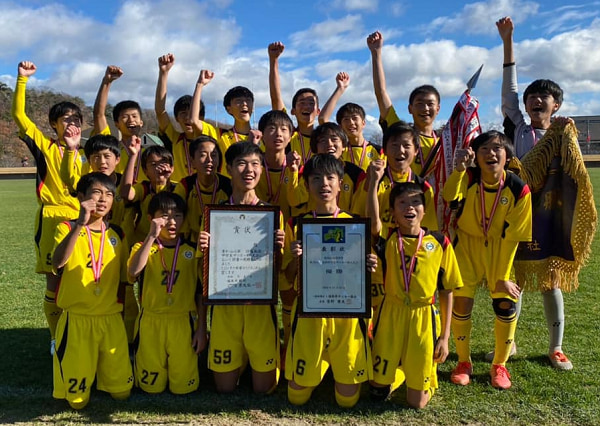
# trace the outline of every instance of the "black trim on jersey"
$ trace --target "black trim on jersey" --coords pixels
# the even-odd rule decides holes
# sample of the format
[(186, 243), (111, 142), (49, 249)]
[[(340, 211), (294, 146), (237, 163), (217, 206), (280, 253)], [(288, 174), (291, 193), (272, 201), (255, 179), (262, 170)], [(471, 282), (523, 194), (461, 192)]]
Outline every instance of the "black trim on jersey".
[[(136, 355), (139, 348), (140, 335), (139, 328), (140, 323), (141, 325), (142, 318), (144, 314), (144, 310), (145, 309), (141, 308), (140, 311), (138, 318), (136, 320), (138, 332), (136, 333), (132, 342), (131, 341), (131, 346), (133, 350), (134, 355), (133, 359), (134, 363), (134, 369), (135, 367), (135, 361), (136, 359), (135, 355)], [(140, 303), (141, 301), (141, 282), (140, 284)]]
[[(48, 172), (48, 166), (43, 151), (35, 144), (35, 140), (26, 134), (19, 138), (26, 144), (26, 145), (31, 153), (36, 165), (36, 195), (41, 199), (41, 189), (44, 185)], [(57, 144), (59, 143), (52, 138), (50, 140), (50, 144)]]
[(64, 380), (62, 369), (62, 362), (64, 358), (66, 350), (67, 342), (69, 334), (68, 332), (69, 326), (69, 312), (67, 311), (63, 313), (66, 315), (65, 325), (63, 333), (62, 338), (58, 347), (56, 347), (56, 353), (59, 363), (61, 372), (61, 376)]
[(349, 176), (353, 183), (353, 191), (356, 191), (356, 189), (360, 180), (359, 179), (364, 172), (362, 168), (351, 162), (345, 161), (344, 164), (344, 170), (345, 174)]
[(438, 340), (437, 335), (435, 316), (436, 316), (436, 309), (434, 305), (430, 305), (431, 319), (432, 329), (433, 349), (434, 347), (434, 350)]
[(443, 277), (445, 273), (445, 269), (441, 267), (440, 267), (438, 271), (437, 280), (437, 290), (441, 291), (444, 290), (443, 281)]
[(444, 250), (445, 250), (448, 244), (445, 235), (438, 231), (431, 231), (427, 230), (425, 234), (426, 235), (430, 235), (436, 239), (436, 240)]
[(190, 329), (190, 341), (194, 342), (193, 341), (195, 332), (195, 325), (196, 321), (195, 320), (194, 315), (191, 311), (188, 315), (188, 321)]
[(38, 250), (41, 254), (40, 241), (41, 241), (42, 227), (43, 216), (44, 204), (41, 204), (41, 205), (37, 222), (37, 231), (35, 235), (34, 236), (34, 241)]

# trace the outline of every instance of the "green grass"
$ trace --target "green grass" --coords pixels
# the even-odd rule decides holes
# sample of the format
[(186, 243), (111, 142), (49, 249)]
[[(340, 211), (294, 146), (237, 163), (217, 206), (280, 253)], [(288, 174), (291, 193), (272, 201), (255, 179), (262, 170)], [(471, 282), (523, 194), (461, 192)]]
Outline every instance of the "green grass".
[[(526, 293), (517, 333), (518, 353), (508, 364), (514, 385), (509, 391), (497, 391), (489, 385), (488, 368), (483, 356), (493, 345), (493, 315), (489, 297), (484, 291), (477, 294), (473, 340), (474, 372), (473, 383), (466, 387), (453, 386), (449, 381), (450, 372), (456, 361), (454, 355), (440, 367), (440, 387), (428, 407), (419, 412), (405, 408), (403, 387), (389, 403), (371, 403), (364, 387), (361, 400), (353, 410), (341, 410), (335, 405), (332, 380), (329, 376), (314, 393), (310, 402), (303, 408), (294, 408), (286, 401), (286, 382), (282, 379), (275, 395), (260, 398), (252, 394), (248, 377), (243, 378), (240, 388), (234, 395), (216, 395), (204, 358), (201, 362), (202, 385), (199, 391), (188, 396), (147, 395), (135, 389), (129, 401), (117, 402), (102, 392), (94, 392), (89, 406), (81, 412), (71, 411), (65, 401), (52, 399), (52, 363), (48, 351), (48, 333), (42, 311), (42, 297), (45, 286), (43, 278), (34, 273), (33, 226), (36, 205), (33, 180), (22, 181), (0, 181), (0, 226), (1, 232), (0, 265), (0, 339), (2, 354), (0, 365), (0, 423), (131, 423), (162, 424), (166, 423), (257, 424), (285, 423), (408, 424), (474, 425), (535, 424), (600, 424), (600, 378), (596, 370), (600, 356), (600, 294), (596, 273), (600, 268), (600, 242), (596, 235), (591, 262), (580, 274), (580, 289), (574, 294), (565, 294), (566, 326), (564, 348), (576, 367), (570, 373), (552, 370), (546, 355), (548, 340), (540, 293)], [(591, 169), (596, 202), (600, 201), (600, 169)]]

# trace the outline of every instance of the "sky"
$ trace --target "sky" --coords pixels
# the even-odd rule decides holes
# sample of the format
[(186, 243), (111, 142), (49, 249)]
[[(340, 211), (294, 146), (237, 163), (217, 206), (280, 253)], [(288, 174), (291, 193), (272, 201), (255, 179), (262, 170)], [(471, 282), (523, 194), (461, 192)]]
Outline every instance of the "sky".
[(373, 31), (380, 30), (384, 38), (383, 58), (388, 91), (401, 118), (410, 121), (407, 108), (409, 91), (422, 84), (434, 84), (440, 92), (442, 99), (438, 126), (446, 121), (471, 75), (483, 64), (483, 70), (476, 88), (471, 93), (480, 100), (480, 117), (484, 130), (501, 123), (500, 105), (502, 66), (502, 44), (494, 22), (504, 16), (511, 16), (515, 24), (514, 40), (520, 93), (535, 78), (548, 78), (560, 83), (566, 97), (559, 113), (571, 116), (600, 114), (600, 1), (548, 0), (492, 0), (472, 2), (431, 0), (427, 2), (367, 0), (263, 1), (213, 0), (130, 0), (76, 1), (22, 0), (18, 2), (0, 0), (0, 81), (14, 87), (18, 61), (33, 60), (38, 70), (28, 84), (78, 96), (92, 105), (106, 66), (112, 64), (120, 66), (125, 74), (112, 85), (109, 102), (113, 104), (125, 99), (137, 100), (145, 108), (153, 108), (159, 56), (168, 53), (175, 54), (175, 64), (169, 75), (167, 107), (170, 112), (177, 97), (192, 93), (200, 69), (215, 71), (215, 79), (203, 90), (203, 99), (207, 105), (207, 118), (233, 123), (222, 107), (223, 94), (234, 85), (245, 85), (255, 93), (256, 123), (261, 114), (270, 109), (267, 46), (272, 41), (283, 41), (285, 50), (280, 59), (281, 87), (288, 111), (295, 91), (303, 87), (316, 88), (322, 105), (335, 88), (335, 76), (340, 70), (350, 73), (350, 86), (337, 105), (353, 101), (363, 106), (369, 115), (367, 133), (377, 131), (378, 111), (372, 83), (370, 54), (365, 39)]

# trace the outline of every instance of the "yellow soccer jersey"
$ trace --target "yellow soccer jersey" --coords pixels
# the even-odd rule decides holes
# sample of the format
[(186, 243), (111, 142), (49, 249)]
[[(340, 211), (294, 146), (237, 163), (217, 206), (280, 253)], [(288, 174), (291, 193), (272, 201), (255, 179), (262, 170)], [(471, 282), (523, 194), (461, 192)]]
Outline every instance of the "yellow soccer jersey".
[[(420, 134), (419, 140), (420, 146), (414, 161), (411, 165), (411, 169), (419, 176), (428, 176), (433, 170), (435, 163), (435, 158), (430, 158), (431, 155), (435, 156), (436, 152), (431, 153), (434, 146), (438, 143), (439, 139), (435, 134), (432, 136), (428, 136)], [(393, 106), (389, 110), (387, 115), (384, 119), (380, 118), (380, 124), (384, 132), (390, 126), (400, 120)], [(422, 174), (422, 168), (423, 164), (429, 164), (426, 173)]]
[[(407, 298), (406, 285), (403, 273), (401, 254), (399, 246), (399, 236), (397, 228), (389, 229), (387, 240), (380, 238), (378, 245), (378, 254), (384, 267), (386, 297), (390, 297), (399, 303), (424, 305), (429, 304), (434, 304), (436, 290), (453, 290), (463, 285), (453, 248), (448, 239), (439, 232), (425, 231), (418, 251), (413, 272), (410, 279)], [(406, 269), (410, 269), (411, 258), (417, 248), (419, 240), (418, 236), (402, 235)]]
[(258, 197), (263, 200), (272, 205), (278, 205), (286, 222), (290, 217), (290, 201), (288, 197), (295, 179), (294, 174), (288, 166), (281, 169), (275, 169), (266, 167), (266, 163), (263, 162), (263, 171), (261, 175), (260, 180), (255, 190)]
[[(141, 309), (158, 314), (175, 314), (186, 313), (197, 310), (195, 301), (196, 293), (200, 288), (198, 281), (198, 259), (196, 258), (194, 245), (180, 237), (180, 243), (179, 248), (162, 246), (162, 250), (157, 242), (153, 243), (146, 265), (139, 277), (140, 289), (140, 299)], [(143, 243), (136, 243), (133, 247), (129, 258), (129, 262), (141, 247)], [(170, 295), (168, 291), (168, 282), (172, 272), (174, 279)], [(173, 265), (176, 252), (177, 252), (176, 263)]]
[[(228, 148), (234, 143), (244, 141), (248, 138), (249, 135), (237, 133), (234, 128), (228, 130), (219, 128), (216, 128), (209, 123), (203, 121), (202, 123), (203, 127), (202, 134), (211, 136), (218, 142), (218, 146), (223, 157), (223, 159)], [(220, 172), (228, 177), (224, 161), (222, 162)]]
[[(186, 177), (195, 174), (196, 172), (191, 163), (191, 156), (189, 150), (189, 146), (192, 140), (188, 140), (184, 132), (177, 132), (170, 121), (163, 134), (166, 138), (164, 146), (172, 152), (174, 160), (173, 174), (171, 175), (171, 179), (178, 182), (183, 180)], [(218, 141), (219, 137), (216, 129), (208, 123), (203, 122), (203, 126), (202, 135), (210, 136)], [(223, 150), (220, 154), (224, 155)]]
[(310, 144), (310, 135), (305, 135), (296, 130), (291, 137), (289, 147), (290, 151), (295, 151), (300, 157), (301, 166), (305, 164), (312, 155)]
[[(517, 242), (531, 240), (532, 225), (531, 194), (528, 186), (512, 172), (504, 172), (504, 182), (487, 236), (490, 239), (504, 239)], [(471, 172), (460, 172), (455, 170), (450, 176), (443, 189), (443, 198), (448, 202), (456, 201), (463, 203), (459, 208), (458, 228), (459, 230), (475, 237), (484, 237), (482, 225), (482, 210), (480, 194), (480, 179)], [(484, 184), (485, 216), (489, 221), (496, 198), (498, 185), (492, 186)]]
[(372, 161), (379, 159), (383, 157), (382, 149), (380, 146), (372, 144), (372, 143), (365, 140), (366, 144), (363, 148), (363, 145), (356, 146), (352, 145), (343, 153), (342, 160), (355, 164), (366, 172), (369, 165)]
[[(360, 187), (361, 189), (366, 176), (365, 172), (359, 167), (345, 160), (344, 165), (344, 174), (337, 203), (341, 210), (349, 211), (353, 213), (364, 214), (356, 205), (355, 197)], [(293, 202), (291, 206), (291, 216), (297, 216), (305, 213), (314, 209), (313, 205), (309, 202), (309, 195), (304, 180), (301, 176), (303, 171), (301, 169), (298, 178), (291, 181), (297, 186), (294, 188), (289, 188), (294, 191)]]
[[(292, 218), (287, 221), (285, 227), (285, 239), (282, 266), (282, 270), (286, 269), (290, 262), (295, 261), (295, 259), (290, 251), (291, 243), (298, 239), (297, 232), (298, 217), (309, 218), (313, 218), (315, 217), (320, 219), (325, 218), (337, 218), (342, 219), (356, 217), (353, 215), (345, 211), (340, 211), (337, 216), (333, 215), (314, 215), (312, 212), (303, 214)], [(297, 283), (295, 283), (294, 287), (297, 291)]]
[(150, 221), (148, 217), (148, 208), (150, 201), (155, 194), (162, 191), (173, 192), (176, 186), (176, 182), (171, 181), (166, 185), (155, 188), (152, 185), (148, 180), (136, 183), (133, 187), (135, 194), (134, 198), (130, 203), (135, 205), (138, 209), (138, 213), (135, 226), (135, 236), (132, 238), (128, 238), (130, 244), (143, 240), (150, 230)]
[[(182, 232), (189, 233), (189, 237), (191, 241), (196, 242), (201, 228), (201, 224), (205, 206), (209, 204), (220, 204), (229, 200), (232, 193), (232, 189), (230, 179), (220, 174), (216, 175), (214, 184), (209, 187), (205, 187), (197, 181), (197, 173), (185, 178), (177, 184), (173, 192), (183, 198), (187, 204), (187, 212)], [(201, 198), (197, 197), (200, 190)]]
[(79, 201), (71, 195), (67, 186), (61, 178), (60, 169), (63, 155), (67, 152), (66, 147), (55, 140), (44, 135), (28, 117), (25, 112), (25, 97), (27, 77), (19, 76), (17, 80), (12, 108), (12, 113), (19, 128), (19, 137), (27, 146), (31, 153), (36, 164), (36, 194), (41, 205), (71, 207), (76, 213), (79, 209)]
[[(118, 294), (119, 284), (127, 280), (126, 272), (127, 248), (123, 241), (123, 235), (121, 229), (111, 225), (105, 230), (103, 251), (101, 251), (103, 233), (99, 231), (92, 231), (88, 234), (87, 228), (83, 227), (80, 231), (72, 253), (67, 262), (58, 272), (61, 278), (56, 297), (57, 305), (64, 310), (83, 315), (106, 315), (121, 312), (123, 307), (122, 302), (118, 300)], [(65, 237), (69, 233), (75, 222), (62, 222), (57, 228), (55, 235), (55, 248)], [(98, 283), (95, 282), (93, 267), (93, 258), (97, 261), (102, 253), (101, 268), (101, 273)], [(92, 258), (90, 247), (89, 236), (95, 254)]]

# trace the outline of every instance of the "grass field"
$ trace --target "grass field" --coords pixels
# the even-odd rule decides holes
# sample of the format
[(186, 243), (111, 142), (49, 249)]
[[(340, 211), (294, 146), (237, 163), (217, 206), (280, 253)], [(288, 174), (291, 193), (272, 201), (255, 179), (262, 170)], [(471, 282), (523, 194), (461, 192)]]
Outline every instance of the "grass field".
[[(315, 391), (311, 400), (305, 407), (297, 409), (286, 402), (286, 381), (282, 380), (274, 396), (262, 397), (253, 396), (248, 379), (242, 381), (239, 391), (229, 396), (216, 395), (205, 359), (201, 360), (202, 385), (199, 391), (188, 396), (147, 395), (135, 389), (129, 401), (117, 402), (102, 392), (94, 392), (87, 408), (80, 412), (71, 411), (66, 402), (52, 399), (52, 362), (48, 352), (49, 336), (42, 310), (44, 279), (33, 272), (33, 218), (36, 207), (33, 180), (0, 181), (0, 227), (1, 231), (0, 260), (0, 338), (2, 354), (0, 365), (0, 423), (124, 423), (296, 424), (331, 423), (358, 424), (438, 424), (443, 425), (568, 424), (573, 425), (600, 424), (600, 376), (596, 370), (600, 356), (600, 286), (597, 278), (600, 267), (600, 241), (596, 235), (591, 262), (580, 274), (581, 288), (575, 293), (565, 295), (566, 325), (564, 348), (574, 364), (574, 371), (566, 372), (552, 370), (546, 357), (548, 339), (540, 293), (526, 293), (517, 334), (518, 354), (507, 364), (513, 379), (513, 387), (507, 391), (494, 390), (489, 384), (488, 367), (483, 355), (493, 346), (493, 318), (489, 296), (483, 292), (478, 293), (474, 314), (475, 321), (473, 339), (474, 376), (472, 385), (459, 387), (449, 383), (449, 375), (456, 361), (454, 355), (440, 367), (440, 388), (427, 408), (419, 412), (405, 408), (403, 387), (389, 403), (376, 404), (369, 401), (365, 386), (361, 400), (353, 410), (345, 411), (336, 407), (331, 376)], [(597, 206), (600, 199), (600, 169), (590, 169)]]

